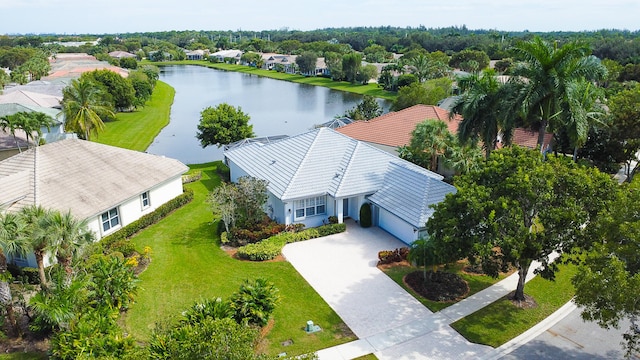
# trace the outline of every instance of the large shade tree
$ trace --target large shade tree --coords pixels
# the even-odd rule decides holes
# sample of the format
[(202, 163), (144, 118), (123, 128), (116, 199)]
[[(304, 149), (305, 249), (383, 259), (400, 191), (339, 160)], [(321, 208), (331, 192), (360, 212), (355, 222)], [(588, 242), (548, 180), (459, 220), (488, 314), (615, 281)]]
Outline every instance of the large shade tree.
[(554, 253), (573, 253), (588, 246), (590, 239), (591, 223), (605, 206), (616, 185), (608, 176), (593, 168), (582, 167), (563, 157), (548, 156), (546, 160), (537, 151), (516, 147), (512, 147), (493, 152), (489, 160), (477, 170), (458, 177), (455, 182), (457, 193), (448, 195), (444, 201), (435, 206), (435, 212), (427, 224), (427, 228), (436, 249), (458, 259), (468, 258), (481, 264), (483, 270), (494, 277), (507, 265), (516, 266), (519, 278), (513, 298), (517, 300), (525, 300), (524, 290), (526, 277), (533, 260), (541, 263), (536, 270), (544, 277), (552, 279), (558, 268), (550, 256)]
[(66, 130), (75, 132), (80, 137), (86, 140), (90, 140), (91, 134), (97, 135), (100, 131), (104, 130), (104, 124), (103, 120), (115, 117), (112, 105), (103, 89), (99, 85), (88, 79), (81, 79), (77, 80), (72, 80), (71, 84), (63, 90), (62, 111), (66, 121), (65, 126)]
[(226, 103), (222, 103), (215, 107), (207, 107), (201, 112), (201, 116), (196, 136), (200, 141), (202, 148), (206, 147), (210, 145), (216, 145), (217, 147), (247, 138), (254, 137), (253, 126), (249, 124), (250, 115), (244, 113), (240, 107), (236, 108)]
[(618, 327), (621, 320), (630, 317), (632, 326), (624, 335), (629, 354), (640, 351), (640, 333), (637, 328), (640, 324), (640, 250), (640, 181), (635, 181), (620, 187), (616, 193), (615, 201), (611, 203), (605, 216), (601, 216), (594, 226), (597, 243), (577, 272), (573, 279), (576, 290), (575, 302), (582, 307), (582, 318), (591, 321), (596, 321), (603, 328)]
[(515, 56), (522, 60), (515, 64), (511, 71), (512, 79), (518, 86), (517, 100), (513, 103), (520, 111), (522, 116), (527, 124), (539, 132), (538, 145), (542, 146), (546, 130), (555, 131), (563, 126), (562, 119), (571, 116), (563, 113), (577, 111), (576, 102), (570, 99), (580, 93), (571, 91), (571, 85), (579, 81), (604, 79), (606, 75), (606, 69), (596, 57), (592, 56), (589, 46), (585, 43), (576, 41), (568, 43), (559, 48), (556, 43), (548, 42), (536, 36), (533, 40), (517, 43), (513, 49)]

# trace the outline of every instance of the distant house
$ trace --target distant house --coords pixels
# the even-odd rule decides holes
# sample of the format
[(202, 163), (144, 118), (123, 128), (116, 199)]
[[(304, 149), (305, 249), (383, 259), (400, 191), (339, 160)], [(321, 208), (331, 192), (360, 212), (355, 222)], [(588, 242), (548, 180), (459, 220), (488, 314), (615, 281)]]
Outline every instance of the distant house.
[[(456, 115), (453, 119), (449, 120), (449, 111), (437, 106), (420, 104), (395, 112), (391, 112), (366, 121), (358, 121), (337, 129), (338, 132), (370, 144), (398, 156), (397, 147), (410, 144), (411, 134), (418, 124), (428, 119), (444, 121), (452, 134), (456, 134), (462, 120), (462, 116)], [(512, 137), (512, 143), (521, 146), (532, 148), (536, 147), (538, 134), (522, 128), (516, 128)], [(554, 135), (547, 133), (545, 137), (544, 149), (549, 149)]]
[(108, 55), (113, 58), (119, 59), (126, 58), (134, 58), (138, 57), (134, 54), (128, 52), (122, 51), (111, 51), (113, 52), (109, 52)]
[[(189, 169), (177, 160), (77, 139), (67, 139), (33, 148), (0, 162), (0, 207), (7, 211), (18, 211), (22, 208), (34, 204), (64, 212), (69, 211), (76, 217), (87, 220), (90, 228), (99, 239), (134, 221), (182, 193), (181, 175)], [(35, 266), (35, 259), (32, 253), (25, 258), (13, 258), (21, 265)]]
[(263, 53), (262, 58), (264, 62), (263, 69), (270, 70), (274, 70), (294, 74), (297, 72), (298, 67), (295, 61), (297, 57), (296, 55), (287, 55), (272, 53)]
[(268, 181), (268, 199), (266, 209), (269, 216), (278, 222), (286, 224), (301, 223), (308, 227), (315, 227), (327, 222), (329, 216), (336, 216), (340, 224), (347, 216), (358, 221), (360, 208), (365, 202), (372, 205), (373, 223), (409, 244), (425, 234), (425, 223), (432, 213), (429, 205), (440, 202), (447, 193), (456, 192), (454, 187), (442, 181), (443, 177), (360, 141), (351, 138), (328, 128), (319, 128), (305, 133), (265, 144), (249, 143), (224, 151), (225, 160), (230, 168), (232, 182), (248, 175)]
[(239, 63), (243, 53), (241, 50), (220, 50), (209, 55), (209, 58), (215, 58), (217, 62), (229, 62), (235, 64)]
[(201, 60), (205, 59), (206, 55), (208, 51), (206, 52), (203, 50), (194, 50), (192, 51), (186, 51), (185, 53), (187, 61), (188, 60)]

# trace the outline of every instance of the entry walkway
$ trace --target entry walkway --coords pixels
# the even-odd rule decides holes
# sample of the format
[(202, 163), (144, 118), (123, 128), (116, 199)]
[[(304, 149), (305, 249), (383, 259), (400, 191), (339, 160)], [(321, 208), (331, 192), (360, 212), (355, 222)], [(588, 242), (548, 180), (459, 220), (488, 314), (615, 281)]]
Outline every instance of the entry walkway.
[[(286, 245), (283, 251), (283, 255), (336, 312), (360, 340), (317, 351), (320, 360), (335, 360), (350, 359), (373, 353), (381, 360), (410, 359), (458, 359), (486, 357), (494, 351), (492, 347), (470, 343), (448, 325), (499, 299), (515, 289), (517, 282), (517, 273), (492, 286), (437, 313), (430, 311), (377, 268), (377, 255), (380, 250), (392, 250), (406, 245), (379, 228), (364, 229), (351, 221), (344, 233)], [(528, 277), (533, 278), (532, 269)]]

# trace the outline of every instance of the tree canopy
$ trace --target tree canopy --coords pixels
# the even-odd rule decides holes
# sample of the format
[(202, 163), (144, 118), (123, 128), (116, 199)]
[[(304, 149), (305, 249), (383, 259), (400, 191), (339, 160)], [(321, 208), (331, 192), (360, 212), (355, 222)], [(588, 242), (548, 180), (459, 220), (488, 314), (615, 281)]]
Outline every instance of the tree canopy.
[(249, 124), (250, 117), (242, 111), (240, 107), (236, 108), (226, 103), (222, 103), (215, 107), (207, 107), (201, 112), (201, 116), (196, 137), (200, 140), (202, 148), (212, 145), (216, 145), (217, 147), (247, 138), (254, 137), (253, 126)]
[(589, 246), (591, 238), (591, 223), (605, 207), (616, 186), (608, 175), (600, 173), (597, 169), (582, 167), (565, 158), (548, 155), (546, 159), (537, 151), (516, 147), (511, 147), (493, 152), (490, 158), (478, 169), (456, 178), (455, 183), (457, 193), (448, 195), (444, 201), (435, 206), (435, 212), (426, 225), (435, 249), (447, 258), (461, 259), (468, 258), (473, 262), (480, 262), (484, 271), (495, 277), (507, 264), (516, 267), (520, 276), (514, 295), (515, 300), (524, 300), (524, 290), (527, 273), (533, 261), (541, 262), (537, 271), (545, 278), (553, 279), (558, 267), (550, 257), (554, 253), (561, 254), (565, 253), (572, 254)]
[(375, 97), (367, 95), (365, 95), (360, 103), (353, 108), (349, 110), (345, 113), (345, 116), (353, 120), (369, 120), (376, 117), (381, 116), (383, 111)]

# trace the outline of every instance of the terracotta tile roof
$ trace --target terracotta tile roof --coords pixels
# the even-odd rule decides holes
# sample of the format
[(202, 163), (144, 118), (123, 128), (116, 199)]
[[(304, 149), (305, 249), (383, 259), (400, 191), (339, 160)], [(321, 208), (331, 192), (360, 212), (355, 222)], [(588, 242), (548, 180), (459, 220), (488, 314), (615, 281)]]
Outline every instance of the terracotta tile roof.
[(442, 120), (447, 124), (450, 132), (456, 133), (461, 117), (457, 116), (453, 119), (449, 121), (449, 112), (446, 110), (433, 105), (417, 105), (395, 112), (391, 112), (367, 121), (358, 121), (335, 130), (339, 132), (355, 139), (367, 142), (395, 147), (405, 145), (410, 142), (412, 132), (420, 122), (430, 119)]
[[(406, 145), (410, 143), (412, 132), (420, 122), (430, 119), (443, 120), (447, 125), (449, 130), (452, 134), (456, 134), (462, 117), (457, 115), (451, 120), (449, 120), (449, 112), (446, 110), (437, 106), (429, 105), (417, 105), (395, 112), (391, 112), (367, 121), (357, 121), (343, 127), (336, 129), (336, 131), (361, 141), (395, 147)], [(529, 148), (535, 148), (537, 144), (538, 133), (521, 128), (516, 128), (512, 138), (512, 143), (521, 146)], [(545, 134), (544, 147), (549, 147), (553, 138), (553, 134), (549, 133)]]

